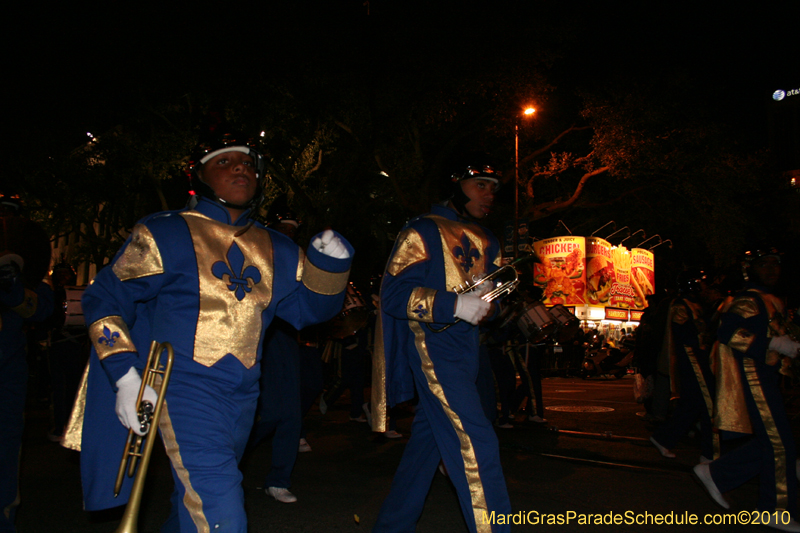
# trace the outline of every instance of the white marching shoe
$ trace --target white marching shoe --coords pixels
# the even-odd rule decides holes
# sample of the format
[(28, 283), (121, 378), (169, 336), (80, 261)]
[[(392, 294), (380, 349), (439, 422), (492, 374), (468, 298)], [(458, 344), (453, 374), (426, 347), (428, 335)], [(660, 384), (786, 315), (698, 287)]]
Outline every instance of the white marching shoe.
[(712, 478), (710, 472), (710, 468), (708, 464), (698, 464), (692, 469), (696, 478), (702, 485), (714, 501), (725, 509), (729, 509), (730, 507), (729, 503), (723, 497)]
[(277, 501), (283, 503), (293, 503), (297, 501), (297, 497), (292, 494), (288, 489), (279, 487), (270, 487), (266, 489), (267, 494), (271, 496)]
[(659, 443), (652, 437), (649, 438), (651, 442), (658, 450), (663, 457), (670, 458), (674, 458), (677, 456), (671, 452), (666, 448)]

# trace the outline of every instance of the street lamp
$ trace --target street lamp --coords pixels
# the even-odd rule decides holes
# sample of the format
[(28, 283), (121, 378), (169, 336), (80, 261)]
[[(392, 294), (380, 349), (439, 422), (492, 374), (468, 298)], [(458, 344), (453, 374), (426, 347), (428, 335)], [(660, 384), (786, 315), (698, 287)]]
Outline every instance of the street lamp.
[[(515, 215), (513, 233), (514, 258), (518, 258), (519, 210), (519, 121), (519, 116), (518, 114), (515, 124)], [(523, 110), (522, 116), (532, 117), (536, 110), (532, 107), (528, 107)]]

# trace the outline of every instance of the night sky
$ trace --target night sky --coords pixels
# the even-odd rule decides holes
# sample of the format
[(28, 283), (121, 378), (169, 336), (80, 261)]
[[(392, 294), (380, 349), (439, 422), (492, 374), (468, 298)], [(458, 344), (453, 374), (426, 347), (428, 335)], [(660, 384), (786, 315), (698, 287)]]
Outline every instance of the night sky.
[(800, 62), (797, 41), (798, 2), (777, 2), (735, 9), (731, 3), (685, 3), (631, 2), (623, 4), (604, 2), (495, 2), (489, 7), (475, 7), (463, 2), (428, 2), (373, 0), (367, 7), (361, 0), (253, 3), (258, 7), (233, 9), (233, 4), (204, 8), (152, 7), (142, 4), (103, 5), (98, 9), (61, 4), (44, 9), (29, 3), (21, 16), (7, 19), (5, 56), (6, 85), (10, 90), (4, 105), (6, 118), (15, 133), (3, 149), (16, 147), (15, 142), (73, 145), (83, 142), (86, 131), (100, 132), (123, 119), (133, 100), (177, 99), (192, 89), (245, 84), (252, 73), (291, 75), (291, 69), (322, 57), (329, 68), (345, 70), (365, 61), (380, 61), (385, 68), (413, 65), (414, 56), (433, 52), (505, 57), (510, 49), (558, 54), (546, 73), (562, 93), (621, 75), (653, 76), (667, 69), (681, 69), (695, 86), (697, 99), (704, 102), (722, 119), (763, 131), (765, 103), (774, 89), (800, 87)]
[[(87, 141), (86, 132), (101, 135), (147, 107), (185, 101), (194, 92), (218, 97), (220, 101), (257, 80), (282, 82), (317, 72), (327, 80), (334, 74), (365, 81), (387, 73), (426, 80), (437, 75), (436, 66), (465, 65), (477, 83), (492, 82), (484, 67), (496, 61), (517, 62), (530, 58), (555, 90), (537, 114), (538, 142), (545, 143), (548, 116), (556, 133), (578, 119), (579, 93), (610, 84), (630, 84), (632, 92), (651, 89), (663, 80), (667, 99), (671, 97), (669, 83), (678, 78), (689, 90), (675, 96), (680, 121), (702, 112), (703, 120), (718, 124), (737, 142), (750, 149), (769, 145), (768, 121), (775, 106), (769, 97), (775, 89), (800, 89), (800, 52), (796, 41), (800, 4), (795, 0), (737, 7), (730, 3), (622, 2), (424, 2), (412, 0), (302, 0), (290, 2), (269, 2), (153, 7), (143, 3), (103, 4), (97, 9), (61, 3), (46, 8), (30, 3), (21, 8), (25, 12), (7, 20), (3, 39), (6, 94), (4, 113), (8, 142), (1, 144), (7, 158), (38, 151), (36, 157), (65, 155)], [(585, 220), (585, 208), (574, 223), (567, 212), (542, 222), (540, 230), (545, 233), (562, 217), (579, 233), (606, 221)], [(649, 230), (702, 249), (704, 244), (668, 228), (662, 217)], [(0, 175), (0, 191), (18, 179), (18, 166)], [(182, 203), (185, 185), (180, 179), (173, 192)], [(692, 255), (676, 250), (675, 258)]]

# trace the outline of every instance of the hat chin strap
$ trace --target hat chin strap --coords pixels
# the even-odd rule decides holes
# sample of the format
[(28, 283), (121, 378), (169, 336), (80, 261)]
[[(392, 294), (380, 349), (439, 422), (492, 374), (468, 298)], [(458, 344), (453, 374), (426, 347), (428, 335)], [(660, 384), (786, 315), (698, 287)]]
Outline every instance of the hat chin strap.
[(453, 205), (457, 213), (464, 218), (472, 218), (466, 210), (466, 205), (471, 199), (464, 193), (459, 181), (455, 185), (453, 193), (449, 200)]
[(256, 197), (252, 199), (245, 205), (236, 204), (227, 201), (223, 199), (218, 196), (214, 195), (214, 199), (219, 203), (225, 207), (240, 210), (246, 210), (251, 208), (254, 204)]
[(248, 202), (245, 204), (236, 204), (225, 200), (218, 196), (213, 189), (200, 179), (200, 177), (195, 174), (195, 178), (197, 182), (197, 186), (196, 188), (200, 196), (205, 197), (219, 204), (224, 207), (240, 210), (245, 210), (253, 208), (257, 203), (259, 199), (259, 195), (257, 194)]

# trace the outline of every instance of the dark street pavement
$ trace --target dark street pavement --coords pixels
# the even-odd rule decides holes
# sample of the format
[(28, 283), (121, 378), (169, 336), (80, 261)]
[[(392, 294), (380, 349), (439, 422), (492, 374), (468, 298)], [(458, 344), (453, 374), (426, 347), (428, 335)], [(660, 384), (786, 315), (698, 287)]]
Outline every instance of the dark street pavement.
[[(547, 513), (590, 515), (617, 513), (642, 520), (645, 513), (670, 515), (679, 521), (687, 512), (703, 520), (704, 515), (725, 512), (709, 498), (689, 473), (699, 457), (699, 447), (688, 436), (676, 450), (677, 459), (663, 459), (647, 440), (653, 427), (636, 415), (642, 408), (633, 401), (631, 376), (618, 380), (583, 380), (576, 378), (550, 378), (543, 380), (547, 423), (546, 427), (520, 421), (514, 429), (498, 430), (502, 460), (514, 512), (530, 517)], [(243, 460), (244, 486), (251, 532), (369, 532), (386, 493), (407, 439), (389, 440), (348, 419), (348, 400), (345, 396), (323, 416), (315, 407), (306, 419), (312, 452), (299, 455), (291, 489), (300, 500), (294, 504), (280, 504), (264, 493), (261, 485), (269, 464), (270, 444), (265, 442)], [(82, 510), (79, 474), (79, 455), (46, 440), (50, 414), (43, 408), (28, 411), (21, 476), (22, 503), (17, 518), (18, 533), (61, 532), (101, 533), (115, 531), (119, 512), (87, 513)], [(447, 478), (437, 473), (417, 530), (422, 533), (466, 532), (454, 491)], [(158, 445), (152, 462), (138, 530), (144, 533), (157, 531), (168, 513), (172, 481), (162, 447)], [(770, 531), (763, 526), (665, 525), (581, 525), (575, 517), (568, 525), (512, 525), (512, 531), (744, 531)], [(751, 482), (726, 495), (733, 513), (754, 510), (758, 484)], [(398, 430), (407, 437), (413, 414), (409, 413), (398, 422)], [(800, 414), (796, 392), (789, 394), (792, 421)], [(121, 453), (122, 443), (108, 443), (114, 454)]]

